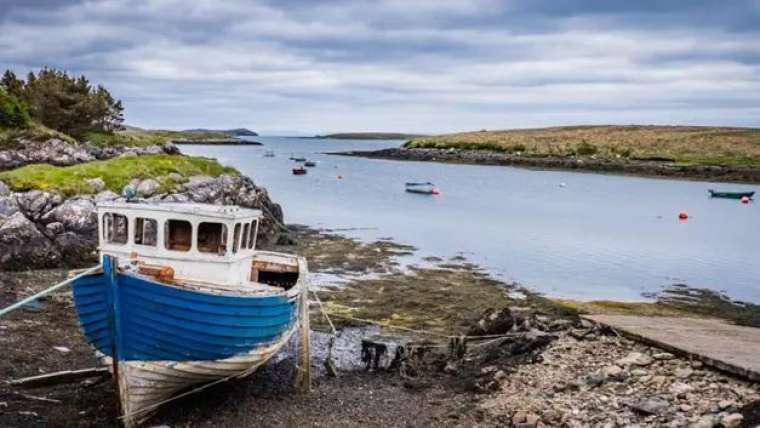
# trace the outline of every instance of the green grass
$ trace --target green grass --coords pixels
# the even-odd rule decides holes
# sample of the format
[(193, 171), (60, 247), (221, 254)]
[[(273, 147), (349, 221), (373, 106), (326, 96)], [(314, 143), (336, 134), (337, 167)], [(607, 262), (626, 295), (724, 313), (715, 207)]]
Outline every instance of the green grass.
[(470, 150), (487, 150), (531, 156), (590, 157), (601, 159), (627, 160), (666, 159), (686, 165), (760, 166), (760, 128), (699, 127), (695, 126), (581, 126), (470, 132), (413, 139), (404, 145), (408, 148), (428, 148)]
[(222, 174), (240, 174), (234, 168), (222, 166), (214, 159), (176, 155), (154, 155), (136, 157), (122, 157), (64, 167), (59, 167), (46, 164), (35, 164), (0, 173), (0, 179), (15, 191), (24, 191), (36, 189), (58, 193), (65, 197), (86, 193), (93, 193), (94, 189), (84, 180), (99, 177), (103, 179), (108, 189), (118, 193), (133, 178), (154, 178), (161, 183), (161, 191), (166, 191), (177, 184), (167, 177), (169, 173), (177, 173), (184, 178), (195, 175), (218, 176)]
[(122, 131), (117, 131), (113, 133), (99, 132), (89, 132), (84, 139), (100, 147), (113, 146), (126, 146), (143, 147), (153, 145), (160, 145), (173, 140), (181, 140), (198, 141), (211, 140), (230, 139), (230, 136), (221, 132), (187, 132), (164, 130), (144, 130), (135, 128)]
[(30, 126), (26, 128), (21, 128), (9, 129), (0, 127), (0, 150), (10, 150), (19, 149), (21, 145), (20, 141), (24, 140), (41, 141), (53, 138), (57, 138), (74, 144), (74, 139), (66, 134), (53, 130), (33, 121)]

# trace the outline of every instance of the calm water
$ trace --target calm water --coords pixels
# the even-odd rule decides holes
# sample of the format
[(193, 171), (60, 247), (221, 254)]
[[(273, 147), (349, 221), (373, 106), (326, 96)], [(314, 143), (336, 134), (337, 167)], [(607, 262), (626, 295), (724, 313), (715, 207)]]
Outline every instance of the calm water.
[[(182, 146), (185, 153), (215, 157), (225, 164), (233, 165), (268, 189), (273, 199), (283, 206), (287, 222), (330, 228), (353, 229), (344, 233), (364, 239), (388, 237), (419, 247), (419, 255), (454, 256), (460, 253), (506, 280), (514, 280), (553, 296), (589, 299), (641, 300), (643, 294), (677, 282), (724, 291), (736, 299), (760, 302), (760, 204), (707, 198), (707, 189), (760, 189), (752, 186), (521, 169), (517, 168), (392, 161), (322, 155), (321, 152), (398, 146), (399, 141), (350, 141), (265, 137), (255, 138), (266, 146), (249, 147)], [(435, 197), (404, 193), (405, 181), (433, 181), (443, 193)], [(290, 156), (301, 156), (321, 162), (305, 176), (292, 176)], [(684, 223), (676, 219), (679, 210), (687, 210), (692, 217)], [(275, 150), (276, 158), (263, 158), (264, 150)]]

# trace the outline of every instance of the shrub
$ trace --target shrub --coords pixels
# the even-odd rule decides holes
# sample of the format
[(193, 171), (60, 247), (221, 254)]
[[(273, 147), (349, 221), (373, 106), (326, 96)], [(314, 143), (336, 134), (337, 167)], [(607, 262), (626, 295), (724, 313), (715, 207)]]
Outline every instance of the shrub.
[(0, 86), (0, 127), (13, 129), (18, 128), (26, 128), (30, 123), (30, 117), (26, 105), (15, 97), (9, 94)]
[(597, 147), (585, 141), (583, 141), (576, 147), (575, 152), (577, 155), (584, 156), (588, 156), (596, 154), (598, 150)]

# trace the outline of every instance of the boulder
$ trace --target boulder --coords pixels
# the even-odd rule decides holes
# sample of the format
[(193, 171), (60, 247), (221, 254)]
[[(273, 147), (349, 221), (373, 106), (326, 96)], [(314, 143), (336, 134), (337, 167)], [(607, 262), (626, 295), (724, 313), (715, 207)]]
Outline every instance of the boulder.
[(105, 191), (100, 192), (94, 196), (94, 200), (97, 204), (97, 202), (101, 202), (112, 201), (120, 198), (120, 196), (114, 192), (113, 192), (109, 190), (105, 190)]
[(139, 196), (144, 197), (149, 197), (155, 194), (157, 190), (161, 187), (159, 182), (153, 179), (146, 179), (141, 181), (137, 186), (137, 192)]
[(68, 200), (49, 212), (40, 220), (44, 223), (58, 222), (63, 224), (65, 231), (74, 232), (83, 235), (86, 240), (97, 240), (97, 214), (93, 200), (82, 198)]
[(99, 192), (105, 189), (106, 184), (105, 183), (103, 179), (99, 177), (95, 177), (97, 178), (88, 179), (84, 181), (96, 192)]
[(7, 217), (19, 211), (18, 205), (15, 199), (11, 196), (0, 196), (0, 219)]
[(10, 189), (4, 182), (0, 181), (0, 197), (4, 197), (10, 195)]
[(487, 309), (483, 314), (475, 327), (471, 328), (468, 332), (468, 335), (476, 336), (479, 335), (489, 335), (504, 334), (510, 331), (514, 325), (515, 321), (512, 315), (510, 308), (506, 307), (501, 309)]
[(0, 220), (0, 268), (7, 270), (18, 270), (33, 267), (47, 267), (56, 266), (60, 260), (60, 252), (37, 228), (34, 223), (20, 212), (16, 212), (7, 218)]
[(96, 248), (97, 250), (97, 234), (89, 236), (68, 231), (55, 237), (54, 242), (55, 246), (59, 249), (61, 256), (61, 261), (69, 266), (80, 266), (97, 261)]
[(16, 194), (16, 203), (25, 216), (34, 221), (37, 220), (54, 207), (59, 204), (61, 200), (60, 196), (51, 194), (50, 193), (38, 190), (33, 190), (26, 192)]

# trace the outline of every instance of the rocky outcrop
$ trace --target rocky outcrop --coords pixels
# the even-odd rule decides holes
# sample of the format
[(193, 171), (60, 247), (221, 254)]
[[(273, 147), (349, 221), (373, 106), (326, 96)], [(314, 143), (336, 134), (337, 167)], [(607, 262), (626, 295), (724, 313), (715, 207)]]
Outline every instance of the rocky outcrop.
[(59, 166), (66, 166), (101, 159), (106, 159), (123, 155), (178, 154), (180, 150), (172, 143), (142, 147), (127, 147), (117, 146), (101, 148), (89, 143), (72, 143), (56, 138), (52, 138), (42, 141), (26, 140), (22, 139), (15, 142), (13, 150), (6, 150), (0, 151), (0, 170), (12, 169), (29, 164), (44, 163)]
[[(97, 238), (97, 224), (96, 203), (121, 199), (119, 195), (107, 189), (93, 195), (81, 195), (65, 200), (55, 194), (38, 190), (16, 193), (8, 192), (4, 183), (0, 182), (0, 270), (13, 270), (54, 267), (74, 267), (96, 260)], [(195, 176), (185, 180), (176, 176), (161, 180), (154, 179), (136, 180), (132, 183), (144, 198), (151, 201), (192, 202), (233, 205), (261, 210), (264, 214), (259, 228), (258, 245), (265, 246), (275, 243), (280, 235), (280, 226), (283, 220), (280, 206), (272, 202), (265, 188), (257, 187), (248, 177), (232, 175), (222, 175), (218, 177)], [(159, 192), (161, 185), (159, 181), (176, 183), (169, 192)]]

